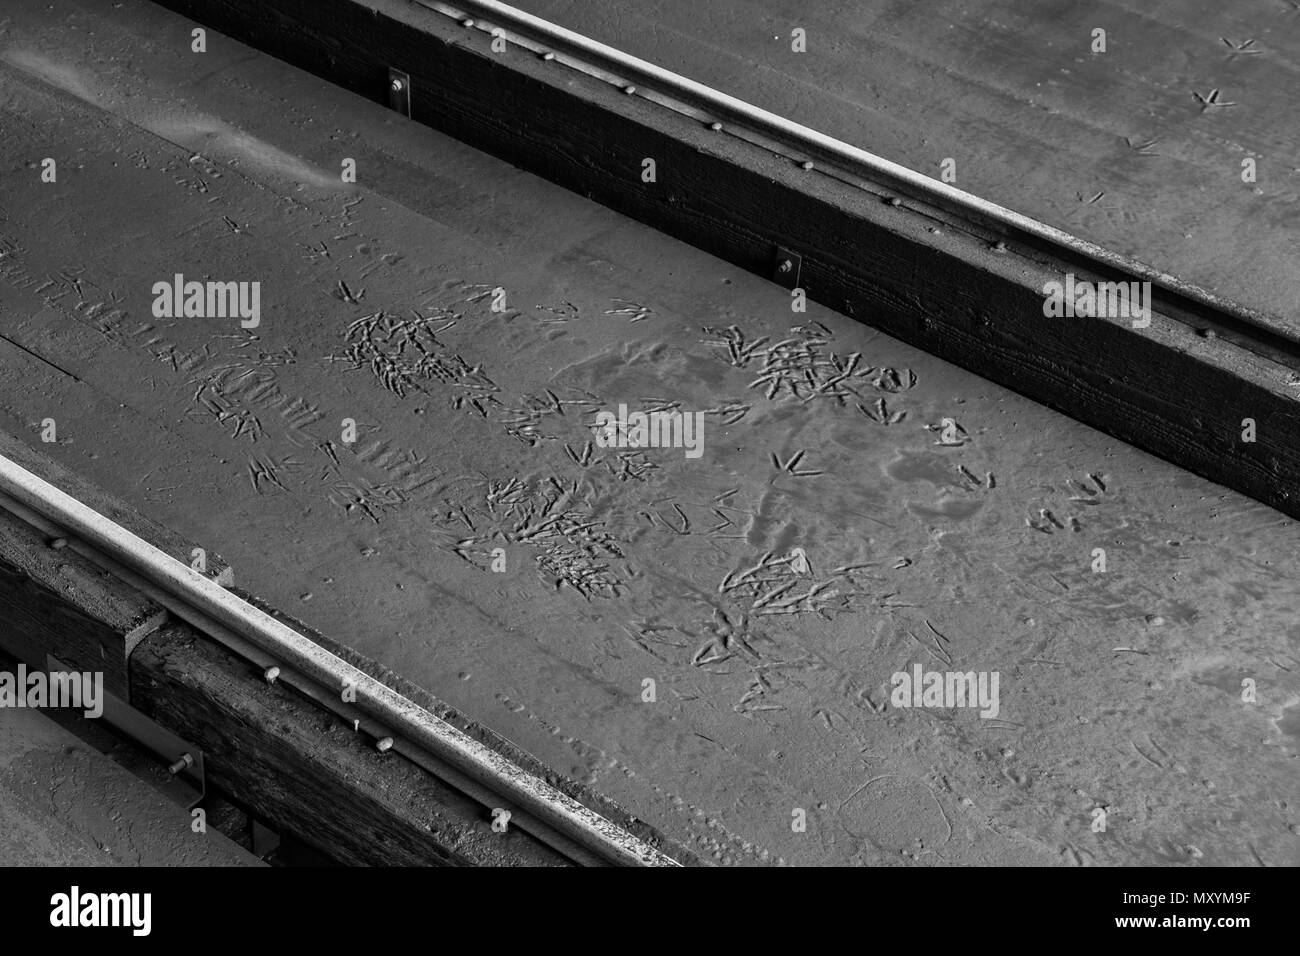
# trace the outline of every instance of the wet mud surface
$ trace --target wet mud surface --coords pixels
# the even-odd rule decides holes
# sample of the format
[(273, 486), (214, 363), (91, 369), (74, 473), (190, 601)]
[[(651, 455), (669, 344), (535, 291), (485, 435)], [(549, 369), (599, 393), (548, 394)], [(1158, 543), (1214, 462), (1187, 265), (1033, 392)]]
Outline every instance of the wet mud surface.
[[(239, 46), (215, 40), (196, 70), (184, 21), (134, 2), (112, 12), (64, 1), (22, 6), (0, 23), (0, 425), (230, 561), (239, 584), (383, 663), (716, 861), (728, 864), (1293, 864), (1300, 861), (1297, 773), (1300, 525), (818, 305), (792, 314), (786, 291)], [(247, 330), (231, 319), (154, 319), (151, 286), (178, 273), (190, 279), (261, 281), (261, 325)], [(681, 448), (601, 447), (594, 416), (617, 407), (704, 413), (703, 455), (689, 459)], [(925, 670), (999, 673), (997, 716), (966, 708), (891, 706), (891, 677), (918, 665)], [(39, 184), (39, 159), (62, 156), (58, 184)], [(359, 185), (338, 182), (341, 158), (357, 159)], [(57, 420), (58, 443), (40, 444), (42, 419)]]

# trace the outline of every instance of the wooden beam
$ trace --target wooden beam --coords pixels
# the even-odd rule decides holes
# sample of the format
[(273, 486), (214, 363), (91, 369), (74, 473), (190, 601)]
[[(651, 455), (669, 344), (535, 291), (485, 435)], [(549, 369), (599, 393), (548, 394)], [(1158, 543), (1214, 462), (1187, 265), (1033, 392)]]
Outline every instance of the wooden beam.
[[(162, 5), (379, 102), (386, 102), (389, 66), (409, 73), (412, 117), (755, 272), (769, 275), (778, 245), (803, 256), (801, 284), (809, 297), (1209, 478), (1300, 517), (1300, 404), (1291, 377), (1300, 380), (1300, 352), (1292, 341), (1243, 321), (1239, 310), (1205, 304), (1176, 291), (1156, 292), (1151, 326), (1136, 329), (1127, 318), (1047, 318), (1043, 286), (1070, 273), (1085, 282), (1122, 281), (1125, 274), (1058, 247), (998, 232), (915, 196), (900, 196), (801, 168), (791, 159), (713, 130), (690, 118), (518, 48), (494, 55), (484, 34), (402, 0), (155, 0)], [(641, 181), (644, 158), (656, 160), (656, 182)]]
[(301, 633), (348, 663), (395, 690), (409, 700), (439, 717), (479, 742), (497, 751), (517, 766), (594, 811), (636, 837), (649, 843), (684, 865), (695, 865), (699, 862), (692, 853), (596, 790), (555, 771), (505, 738), (437, 698), (426, 690), (372, 659), (314, 629), (238, 588), (231, 588), (240, 597)]
[(0, 508), (0, 646), (29, 665), (44, 668), (47, 653), (71, 669), (104, 673), (104, 688), (178, 736), (203, 749), (207, 779), (282, 832), (290, 832), (340, 862), (357, 865), (565, 865), (565, 858), (519, 831), (493, 833), (486, 809), (401, 757), (379, 755), (371, 742), (314, 703), (287, 689), (268, 686), (255, 669), (186, 624), (168, 623), (165, 610), (69, 548), (52, 548), (41, 533)]
[(280, 830), (291, 833), (344, 865), (565, 865), (563, 857), (517, 830), (494, 834), (486, 810), (396, 754), (379, 754), (372, 742), (314, 704), (282, 686), (269, 686), (260, 674), (226, 650), (184, 625), (164, 628), (137, 650), (131, 665), (133, 705), (154, 720), (203, 749), (207, 780)]
[[(342, 863), (360, 865), (569, 865), (568, 858), (515, 826), (500, 834), (492, 830), (488, 808), (396, 752), (380, 755), (373, 742), (316, 702), (280, 684), (268, 685), (259, 669), (188, 624), (170, 620), (165, 610), (70, 547), (55, 547), (42, 532), (0, 507), (0, 646), (37, 666), (51, 653), (70, 668), (105, 672), (105, 687), (140, 713), (204, 751), (207, 779), (272, 825), (299, 838)], [(531, 756), (380, 665), (233, 586), (230, 590), (307, 638), (623, 828), (689, 862), (690, 855), (610, 801), (547, 768)], [(184, 540), (1, 432), (3, 454), (93, 502), (97, 511), (181, 555), (188, 552)]]
[(128, 657), (138, 643), (164, 623), (167, 611), (109, 576), (84, 557), (66, 548), (54, 548), (44, 536), (6, 511), (0, 509), (0, 644), (31, 666), (45, 668), (46, 655), (52, 655), (72, 670), (103, 673), (105, 690), (124, 700), (128, 694)]

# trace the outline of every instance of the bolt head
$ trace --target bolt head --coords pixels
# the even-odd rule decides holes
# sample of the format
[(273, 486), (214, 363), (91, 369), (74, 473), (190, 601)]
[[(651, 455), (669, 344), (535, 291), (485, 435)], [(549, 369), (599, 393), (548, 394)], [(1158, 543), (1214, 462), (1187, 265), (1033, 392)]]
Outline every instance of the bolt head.
[(793, 268), (793, 264), (789, 259), (785, 259), (780, 263), (778, 268), (780, 273), (789, 273)]
[(390, 83), (390, 89), (394, 92), (400, 92), (405, 88), (404, 82), (400, 79), (394, 78)]

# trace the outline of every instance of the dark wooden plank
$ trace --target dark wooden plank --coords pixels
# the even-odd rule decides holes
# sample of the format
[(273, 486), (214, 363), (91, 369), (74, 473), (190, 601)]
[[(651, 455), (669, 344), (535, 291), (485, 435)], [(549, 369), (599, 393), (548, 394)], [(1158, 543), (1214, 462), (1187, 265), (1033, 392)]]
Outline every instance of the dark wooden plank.
[(0, 510), (0, 642), (29, 664), (44, 668), (47, 653), (75, 671), (103, 672), (105, 690), (125, 700), (128, 693), (128, 657), (141, 640), (164, 623), (166, 611), (68, 548), (54, 548), (40, 533), (5, 510)]
[(355, 667), (373, 677), (478, 741), (502, 754), (513, 763), (601, 815), (685, 865), (698, 865), (695, 855), (593, 788), (555, 771), (515, 744), (435, 697), (423, 688), (404, 678), (384, 665), (333, 639), (239, 588), (231, 588), (234, 592), (269, 615), (286, 624)]
[[(787, 159), (706, 129), (686, 118), (518, 50), (492, 55), (484, 37), (420, 8), (385, 0), (162, 0), (162, 4), (382, 103), (389, 65), (411, 74), (413, 117), (744, 267), (767, 275), (776, 245), (804, 255), (802, 284), (812, 298), (1214, 480), (1299, 517), (1300, 407), (1287, 383), (1300, 362), (1288, 344), (1259, 335), (1230, 316), (1172, 294), (1159, 297), (1150, 329), (1133, 329), (1127, 319), (1048, 319), (1043, 312), (1042, 284), (1073, 271), (1080, 280), (1108, 281), (1122, 276), (1036, 242), (1010, 243), (1006, 251), (990, 251), (997, 234), (910, 198), (897, 207), (881, 202), (881, 196), (800, 169)], [(641, 182), (641, 160), (656, 159), (658, 182)], [(1255, 441), (1242, 441), (1245, 419), (1255, 422)]]
[(206, 774), (213, 785), (233, 795), (257, 815), (348, 865), (563, 865), (564, 859), (518, 830), (493, 833), (486, 810), (397, 755), (379, 755), (372, 742), (282, 685), (271, 687), (243, 661), (185, 626), (163, 628), (136, 651), (131, 665), (132, 703), (143, 713), (204, 749)]

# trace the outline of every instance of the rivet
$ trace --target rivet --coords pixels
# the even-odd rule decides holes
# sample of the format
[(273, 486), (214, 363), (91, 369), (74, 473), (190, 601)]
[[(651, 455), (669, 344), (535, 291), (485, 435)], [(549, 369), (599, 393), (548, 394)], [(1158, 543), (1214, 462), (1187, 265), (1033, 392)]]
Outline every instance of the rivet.
[(273, 665), (265, 669), (263, 676), (268, 684), (273, 684), (280, 675), (280, 668)]
[(543, 61), (551, 61), (555, 59), (555, 55), (552, 51), (547, 51), (540, 56)]
[(381, 753), (385, 753), (393, 747), (394, 741), (391, 736), (387, 736), (376, 741), (376, 749)]
[(722, 123), (715, 121), (710, 124), (710, 129), (713, 131), (722, 131), (723, 127)]
[(897, 197), (890, 197), (888, 200), (888, 204), (895, 207), (901, 206), (901, 200)]
[(66, 548), (68, 544), (68, 540), (63, 537), (57, 537), (50, 541), (49, 545), (52, 549), (59, 550)]
[(460, 21), (461, 26), (466, 28), (470, 28), (474, 26), (474, 20), (470, 18), (465, 18)]
[(622, 92), (629, 95), (636, 93), (636, 87), (630, 84), (622, 87)]
[(813, 162), (809, 160), (805, 160), (800, 164), (802, 169), (806, 171), (811, 170), (814, 168)]

